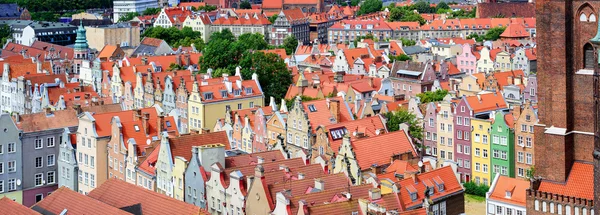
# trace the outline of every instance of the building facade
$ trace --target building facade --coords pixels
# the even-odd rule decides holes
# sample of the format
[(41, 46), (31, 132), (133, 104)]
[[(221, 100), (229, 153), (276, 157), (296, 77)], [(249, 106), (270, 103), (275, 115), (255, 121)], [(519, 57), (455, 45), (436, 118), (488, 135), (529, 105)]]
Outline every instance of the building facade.
[(0, 170), (4, 174), (0, 174), (0, 196), (9, 198), (19, 203), (23, 203), (23, 186), (22, 182), (23, 178), (23, 158), (22, 160), (23, 151), (22, 142), (20, 138), (21, 132), (9, 114), (0, 114), (0, 127), (4, 131), (6, 131), (0, 141), (0, 150), (3, 154), (0, 154)]
[(270, 44), (277, 46), (282, 45), (286, 37), (293, 36), (301, 43), (306, 44), (310, 41), (310, 31), (309, 27), (310, 23), (308, 17), (305, 16), (300, 9), (296, 8), (296, 9), (283, 10), (279, 13), (277, 18), (273, 24), (271, 30), (271, 34), (269, 38)]
[(158, 2), (157, 1), (149, 0), (117, 0), (113, 1), (113, 22), (118, 22), (121, 16), (123, 16), (127, 13), (133, 12), (142, 13), (148, 8), (159, 8)]
[(491, 157), (492, 173), (492, 179), (498, 174), (514, 178), (514, 170), (515, 164), (514, 157), (514, 119), (512, 114), (507, 114), (500, 112), (495, 113), (494, 121), (491, 126), (490, 134), (492, 138), (492, 143), (490, 147), (492, 155)]

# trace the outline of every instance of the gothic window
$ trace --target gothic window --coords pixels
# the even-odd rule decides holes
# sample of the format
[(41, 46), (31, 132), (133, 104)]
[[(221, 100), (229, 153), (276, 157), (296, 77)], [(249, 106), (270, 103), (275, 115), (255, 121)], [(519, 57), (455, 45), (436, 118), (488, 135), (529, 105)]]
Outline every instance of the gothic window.
[(591, 22), (596, 22), (596, 18), (595, 14), (590, 14), (588, 21)]
[(587, 22), (588, 21), (587, 18), (586, 14), (584, 13), (583, 12), (580, 16), (580, 22)]
[(584, 47), (584, 68), (589, 69), (593, 69), (594, 67), (594, 51), (592, 46), (590, 45), (592, 44), (586, 44)]

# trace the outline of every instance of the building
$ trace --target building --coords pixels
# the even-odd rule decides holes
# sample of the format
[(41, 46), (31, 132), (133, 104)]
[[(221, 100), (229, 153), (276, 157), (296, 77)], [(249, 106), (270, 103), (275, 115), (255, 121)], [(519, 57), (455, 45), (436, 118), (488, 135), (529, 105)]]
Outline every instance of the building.
[(472, 136), (472, 155), (471, 159), (472, 163), (472, 181), (479, 185), (480, 184), (488, 186), (492, 183), (493, 179), (491, 176), (491, 151), (490, 146), (491, 138), (490, 134), (491, 124), (491, 119), (472, 118), (471, 123), (473, 127)]
[(472, 180), (472, 178), (470, 165), (466, 166), (464, 164), (465, 161), (472, 164), (471, 157), (472, 147), (471, 132), (473, 131), (473, 127), (471, 125), (471, 121), (474, 117), (474, 112), (470, 106), (466, 97), (462, 97), (459, 102), (456, 103), (454, 109), (454, 155), (456, 159), (457, 167), (458, 165), (457, 171), (460, 176), (461, 182), (468, 182)]
[(58, 170), (58, 188), (63, 187), (63, 186), (75, 191), (78, 191), (78, 168), (76, 146), (77, 142), (76, 138), (76, 134), (67, 128), (65, 128), (62, 135), (62, 142), (59, 143), (59, 149)]
[(22, 142), (20, 138), (21, 132), (9, 114), (4, 114), (0, 114), (0, 127), (4, 131), (6, 131), (2, 138), (0, 138), (0, 149), (3, 153), (0, 156), (0, 170), (4, 174), (0, 174), (0, 195), (3, 199), (8, 198), (21, 204), (23, 199), (23, 186), (22, 182), (23, 178), (23, 154), (22, 150), (23, 150)]
[[(490, 188), (486, 195), (487, 215), (504, 214), (511, 214), (522, 215), (527, 214), (526, 205), (526, 191), (530, 185), (528, 181), (508, 177), (497, 174), (494, 179)], [(553, 207), (550, 211), (554, 211)]]
[(272, 26), (270, 35), (269, 39), (271, 45), (279, 46), (282, 45), (286, 37), (293, 35), (301, 44), (307, 44), (310, 40), (310, 21), (299, 8), (295, 9), (291, 9), (281, 10)]
[(324, 12), (326, 8), (326, 4), (325, 4), (324, 0), (305, 0), (301, 1), (283, 0), (263, 0), (261, 7), (264, 11), (269, 12), (277, 12), (281, 10), (286, 10), (297, 9), (303, 13), (317, 13)]
[(328, 29), (328, 34), (329, 38), (328, 40), (330, 44), (341, 43), (351, 43), (358, 39), (361, 36), (365, 36), (369, 34), (373, 35), (374, 38), (380, 41), (384, 41), (393, 38), (393, 33), (392, 28), (383, 20), (343, 20), (336, 23)]
[(343, 14), (339, 13), (316, 13), (308, 16), (310, 20), (310, 41), (317, 42), (323, 44), (328, 44), (328, 28), (332, 26), (334, 23), (343, 19)]
[(447, 161), (454, 162), (454, 147), (454, 133), (453, 124), (455, 111), (454, 110), (455, 107), (450, 98), (450, 96), (446, 96), (443, 101), (440, 101), (437, 113), (436, 125), (437, 135), (439, 139), (437, 143), (437, 149), (439, 152), (434, 151), (433, 154), (437, 156), (437, 161), (438, 167), (441, 167), (443, 163)]
[(525, 2), (501, 2), (492, 1), (488, 2), (482, 2), (477, 5), (476, 17), (479, 18), (504, 17), (535, 17), (536, 11), (534, 3), (523, 1)]
[(154, 38), (145, 37), (135, 49), (132, 53), (131, 56), (135, 57), (139, 56), (154, 55), (156, 56), (161, 55), (170, 54), (174, 53), (173, 49), (163, 40)]
[(431, 62), (423, 63), (414, 62), (408, 61), (403, 62), (401, 61), (395, 61), (392, 65), (390, 74), (390, 78), (394, 91), (394, 95), (403, 95), (407, 98), (413, 97), (421, 93), (433, 90), (433, 83), (436, 78), (436, 73)]
[(159, 8), (157, 1), (151, 0), (114, 0), (113, 3), (113, 22), (117, 23), (122, 15), (123, 17), (126, 13), (135, 12), (136, 12), (140, 14), (145, 10), (148, 8)]
[(210, 128), (215, 125), (218, 119), (222, 118), (222, 116), (214, 113), (223, 113), (223, 110), (237, 110), (251, 108), (255, 106), (264, 106), (264, 95), (256, 74), (255, 73), (252, 80), (244, 80), (238, 79), (234, 81), (230, 81), (226, 76), (221, 83), (210, 84), (204, 85), (199, 86), (198, 81), (194, 81), (192, 85), (192, 89), (188, 98), (188, 112), (189, 116), (188, 123), (189, 130), (201, 130), (204, 128)]
[(393, 33), (392, 38), (396, 39), (401, 38), (405, 38), (411, 40), (416, 41), (420, 39), (421, 30), (421, 26), (419, 22), (387, 22), (387, 25), (392, 29)]
[[(40, 201), (50, 193), (58, 188), (58, 178), (59, 170), (57, 162), (60, 152), (60, 145), (64, 134), (65, 128), (72, 132), (77, 130), (78, 123), (76, 111), (74, 110), (52, 111), (46, 108), (45, 112), (18, 116), (15, 120), (16, 124), (22, 132), (21, 139), (23, 146), (23, 204), (26, 206), (31, 206)], [(94, 164), (92, 160), (91, 164)]]
[(459, 70), (463, 73), (468, 74), (472, 74), (476, 72), (477, 72), (477, 61), (476, 57), (473, 53), (472, 50), (472, 46), (468, 44), (463, 44), (462, 47), (462, 52), (461, 54), (457, 56), (456, 61), (457, 66)]
[(213, 21), (210, 27), (212, 32), (219, 32), (225, 29), (230, 30), (236, 38), (245, 33), (249, 33), (251, 34), (258, 33), (264, 36), (266, 41), (269, 41), (269, 26), (272, 23), (262, 14), (258, 14), (256, 13), (252, 15), (246, 14), (238, 18), (234, 17), (220, 17)]
[[(436, 214), (458, 215), (465, 212), (464, 199), (464, 190), (455, 176), (455, 173), (452, 169), (452, 167), (446, 166), (427, 172), (418, 174), (414, 173), (409, 174), (402, 180), (396, 183), (396, 189), (400, 189), (400, 196), (406, 210), (412, 210), (424, 207), (423, 201), (429, 201), (428, 209), (431, 213)], [(425, 200), (427, 198), (430, 200)]]
[(46, 198), (31, 207), (32, 210), (40, 213), (41, 214), (45, 213), (58, 214), (68, 211), (68, 213), (76, 213), (80, 214), (85, 213), (90, 213), (90, 211), (99, 212), (109, 214), (122, 215), (131, 214), (122, 208), (114, 207), (90, 197), (83, 195), (65, 187), (62, 187), (54, 192)]
[(154, 27), (161, 27), (166, 28), (175, 27), (181, 30), (184, 22), (188, 16), (192, 15), (192, 11), (187, 9), (184, 7), (175, 7), (171, 8), (162, 8), (161, 11), (156, 19), (154, 23)]
[(13, 3), (9, 3), (7, 4), (0, 4), (0, 11), (3, 11), (3, 14), (0, 14), (0, 20), (30, 20), (31, 16), (29, 12), (26, 8), (22, 8), (17, 5), (19, 4)]
[(95, 50), (100, 51), (107, 45), (113, 46), (113, 47), (118, 45), (122, 48), (133, 47), (137, 47), (140, 43), (140, 28), (137, 24), (133, 23), (118, 23), (112, 25), (92, 26), (88, 26), (85, 28), (86, 32), (86, 38), (94, 38), (89, 40), (88, 39), (89, 48)]
[(80, 24), (76, 32), (77, 32), (74, 48), (73, 69), (72, 67), (71, 73), (78, 75), (81, 71), (81, 67), (84, 60), (91, 60), (92, 56), (90, 55), (90, 51), (88, 43), (86, 36), (86, 31), (83, 26), (83, 25)]
[(509, 113), (495, 112), (494, 121), (491, 126), (490, 134), (492, 138), (492, 142), (490, 146), (492, 154), (491, 164), (493, 169), (492, 174), (492, 179), (497, 174), (508, 176), (514, 179), (515, 159), (514, 151), (515, 153), (514, 138), (514, 118), (513, 113)]
[(18, 44), (21, 44), (27, 46), (31, 46), (36, 41), (41, 41), (59, 45), (69, 45), (74, 43), (76, 38), (76, 26), (65, 23), (40, 21), (18, 20), (1, 20), (0, 24), (7, 24), (11, 28), (14, 41)]
[(515, 117), (515, 139), (514, 144), (515, 150), (515, 176), (521, 178), (528, 178), (532, 174), (535, 164), (534, 155), (535, 151), (534, 136), (534, 126), (538, 121), (537, 110), (531, 102), (527, 101), (522, 107), (518, 106), (514, 107), (513, 114)]
[(201, 33), (200, 37), (204, 40), (202, 41), (208, 41), (212, 33), (211, 26), (212, 22), (209, 16), (205, 14), (201, 14), (199, 15), (191, 15), (187, 17), (183, 23), (183, 27), (189, 27), (193, 29), (191, 30), (197, 31)]
[(536, 48), (532, 48), (528, 49), (524, 48), (520, 48), (522, 49), (519, 49), (514, 52), (514, 56), (512, 58), (512, 70), (523, 70), (523, 71), (526, 77), (527, 76), (533, 73), (533, 74), (537, 72), (537, 61)]
[(74, 14), (71, 16), (71, 20), (70, 24), (75, 25), (79, 25), (80, 23), (84, 26), (100, 26), (109, 25), (113, 23), (109, 16), (105, 14), (95, 13), (82, 12), (80, 13)]

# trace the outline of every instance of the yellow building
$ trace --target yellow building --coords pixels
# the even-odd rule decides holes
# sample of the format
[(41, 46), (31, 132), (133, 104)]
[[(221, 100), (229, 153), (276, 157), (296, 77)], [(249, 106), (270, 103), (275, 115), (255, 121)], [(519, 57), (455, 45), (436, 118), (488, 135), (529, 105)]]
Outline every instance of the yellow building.
[(16, 191), (5, 193), (0, 194), (0, 198), (4, 198), (5, 197), (10, 199), (20, 204), (22, 204), (23, 196), (23, 191), (21, 190), (17, 190), (19, 191)]
[(494, 61), (494, 68), (495, 70), (506, 71), (510, 71), (512, 68), (511, 58), (511, 54), (505, 51), (498, 51), (497, 49), (493, 49), (491, 53), (492, 57)]
[(172, 197), (178, 200), (183, 201), (184, 201), (184, 174), (187, 167), (189, 161), (187, 160), (183, 157), (177, 156), (179, 157), (175, 157), (174, 162), (172, 177), (173, 179), (173, 195)]
[(202, 80), (202, 87), (195, 81), (188, 101), (188, 111), (189, 115), (188, 122), (189, 129), (201, 130), (203, 128), (212, 128), (220, 118), (224, 118), (224, 111), (228, 108), (231, 110), (237, 110), (249, 108), (256, 106), (264, 107), (264, 95), (260, 86), (257, 75), (254, 74), (252, 80), (242, 80), (238, 79), (234, 81), (229, 81), (226, 77), (221, 81), (216, 82), (208, 80)]
[(472, 178), (475, 183), (480, 184), (484, 184), (490, 186), (492, 180), (491, 175), (490, 143), (490, 137), (489, 130), (491, 127), (491, 119), (483, 119), (471, 118), (471, 124), (473, 129), (472, 134), (472, 148), (473, 150), (471, 155), (472, 159)]
[(202, 32), (200, 36), (204, 41), (208, 41), (210, 37), (211, 33), (211, 23), (210, 18), (206, 15), (202, 14), (204, 15), (196, 15), (188, 16), (183, 23), (183, 27), (188, 27), (193, 28), (191, 29), (195, 31)]
[(478, 82), (478, 80), (477, 76), (469, 74), (465, 75), (466, 76), (461, 77), (459, 82), (457, 94), (458, 97), (467, 96), (472, 96), (476, 95), (480, 92), (482, 91)]

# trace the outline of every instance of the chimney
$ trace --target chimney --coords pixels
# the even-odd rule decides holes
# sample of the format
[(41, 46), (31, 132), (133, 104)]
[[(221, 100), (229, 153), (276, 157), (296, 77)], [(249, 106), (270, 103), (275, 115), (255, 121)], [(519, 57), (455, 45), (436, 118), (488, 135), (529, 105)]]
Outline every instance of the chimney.
[(199, 149), (198, 150), (198, 159), (200, 163), (205, 169), (206, 170), (211, 169), (212, 164), (218, 163), (222, 165), (222, 166), (225, 165), (225, 145), (222, 144), (226, 144), (228, 143), (223, 143), (221, 144), (212, 144), (201, 146), (194, 146)]
[(78, 115), (82, 113), (82, 109), (80, 104), (75, 104), (73, 107), (74, 111), (75, 110), (77, 114)]
[(303, 173), (298, 173), (298, 180), (306, 179), (305, 178), (305, 174)]
[(373, 188), (369, 190), (369, 197), (371, 201), (375, 200), (379, 200), (381, 197), (381, 190), (378, 188)]
[(411, 178), (412, 178), (413, 182), (415, 183), (419, 182), (417, 180), (416, 174), (417, 176), (417, 171), (405, 171), (404, 175), (404, 179)]
[(191, 63), (190, 54), (188, 53), (187, 52), (184, 56), (185, 65), (187, 66), (191, 65)]
[(340, 120), (340, 101), (336, 99), (330, 99), (329, 102), (329, 108), (331, 115), (335, 118), (336, 122), (339, 122)]
[(255, 170), (255, 175), (253, 175), (257, 178), (263, 178), (264, 176), (264, 167), (263, 169), (262, 165), (258, 164), (260, 165), (255, 165), (257, 166), (253, 169)]
[(48, 107), (45, 108), (46, 115), (51, 115), (52, 113), (52, 109)]
[(149, 122), (150, 114), (146, 112), (144, 112), (143, 115), (142, 120), (142, 124), (145, 134), (147, 135), (149, 131)]
[(264, 163), (264, 158), (260, 156), (257, 156), (257, 163), (260, 164)]
[(156, 129), (160, 136), (161, 133), (162, 135), (163, 130), (166, 130), (163, 128), (164, 122), (164, 115), (159, 115), (157, 118), (157, 125)]
[(16, 123), (19, 123), (20, 121), (20, 114), (18, 112), (14, 112), (13, 115)]
[(325, 183), (322, 179), (318, 178), (317, 179), (316, 177), (315, 182), (314, 188), (319, 190), (322, 191), (325, 189)]
[(176, 64), (180, 66), (182, 65), (181, 57), (180, 54), (177, 54), (176, 57)]

